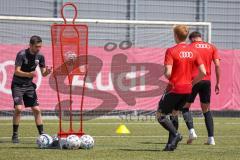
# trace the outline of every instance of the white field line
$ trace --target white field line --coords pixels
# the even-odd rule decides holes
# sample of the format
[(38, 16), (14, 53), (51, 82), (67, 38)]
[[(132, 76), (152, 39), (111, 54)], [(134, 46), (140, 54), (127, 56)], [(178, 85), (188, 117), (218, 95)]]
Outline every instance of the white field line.
[[(117, 125), (121, 124), (130, 125), (155, 125), (159, 123), (156, 122), (141, 122), (143, 123), (139, 122), (114, 122), (110, 123), (106, 122), (86, 122), (82, 124), (87, 125)], [(223, 123), (215, 122), (214, 125), (240, 125), (240, 122), (231, 122), (233, 123), (229, 122)], [(34, 122), (20, 122), (20, 125), (34, 125)], [(0, 126), (12, 125), (12, 123), (10, 122), (6, 122), (8, 123), (2, 122), (0, 120)], [(45, 125), (56, 125), (60, 123), (57, 122), (49, 122), (45, 123)], [(206, 124), (201, 122), (197, 122), (193, 124), (200, 125), (204, 125)], [(64, 124), (69, 124), (69, 122), (63, 122), (65, 123), (61, 123)], [(185, 124), (185, 122), (178, 122), (181, 124)], [(75, 124), (79, 124), (77, 123), (72, 123)]]
[[(167, 135), (165, 136), (160, 136), (152, 135), (154, 136), (149, 135), (145, 136), (140, 135), (138, 136), (134, 135), (136, 136), (130, 136), (124, 135), (122, 136), (118, 135), (120, 136), (115, 135), (117, 136), (111, 135), (113, 136), (92, 136), (95, 138), (165, 138), (169, 137)], [(240, 135), (231, 135), (227, 136), (215, 136), (215, 138), (239, 138), (240, 136)], [(21, 139), (36, 139), (36, 137), (18, 137)], [(11, 137), (0, 137), (0, 139), (11, 139)], [(197, 136), (200, 138), (204, 138), (207, 136)]]

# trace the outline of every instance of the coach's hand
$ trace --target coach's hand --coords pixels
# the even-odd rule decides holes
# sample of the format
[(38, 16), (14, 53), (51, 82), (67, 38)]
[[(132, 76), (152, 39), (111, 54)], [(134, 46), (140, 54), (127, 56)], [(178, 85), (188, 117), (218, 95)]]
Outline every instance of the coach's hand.
[(217, 96), (220, 92), (220, 86), (221, 85), (217, 84), (215, 86), (215, 92)]
[(52, 72), (52, 67), (49, 68), (47, 65), (46, 68), (45, 74), (48, 75)]
[(41, 72), (43, 77), (47, 76), (48, 75), (52, 72), (52, 67), (50, 67), (46, 66), (45, 68), (41, 68)]

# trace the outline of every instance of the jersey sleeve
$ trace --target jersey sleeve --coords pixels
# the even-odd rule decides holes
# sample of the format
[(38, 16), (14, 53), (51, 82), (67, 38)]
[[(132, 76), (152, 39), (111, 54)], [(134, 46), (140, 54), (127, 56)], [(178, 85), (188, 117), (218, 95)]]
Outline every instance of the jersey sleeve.
[(41, 68), (45, 68), (45, 57), (43, 56), (41, 56), (39, 62), (39, 67)]
[(173, 58), (171, 53), (169, 49), (167, 49), (165, 56), (164, 65), (173, 65)]
[(15, 66), (22, 66), (23, 62), (23, 55), (19, 53), (18, 53), (16, 57), (15, 64)]
[(201, 66), (199, 65), (203, 64), (202, 58), (201, 57), (199, 53), (197, 52), (195, 52), (196, 54), (195, 64), (198, 66)]
[(217, 48), (213, 45), (212, 47), (213, 49), (213, 60), (216, 59), (220, 59), (220, 57), (219, 57)]

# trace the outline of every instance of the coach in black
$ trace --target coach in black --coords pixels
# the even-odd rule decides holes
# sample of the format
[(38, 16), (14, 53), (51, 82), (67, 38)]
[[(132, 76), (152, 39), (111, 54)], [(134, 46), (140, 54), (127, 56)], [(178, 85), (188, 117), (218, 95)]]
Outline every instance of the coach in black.
[(50, 74), (51, 72), (51, 68), (48, 68), (45, 64), (45, 60), (44, 56), (40, 53), (40, 50), (42, 46), (42, 41), (41, 37), (37, 36), (32, 36), (30, 40), (29, 48), (27, 49), (22, 50), (17, 54), (15, 62), (15, 71), (14, 73), (11, 87), (13, 100), (14, 102), (14, 107), (15, 109), (13, 117), (13, 131), (12, 142), (15, 143), (19, 143), (18, 134), (18, 130), (20, 119), (22, 109), (24, 104), (25, 107), (31, 107), (32, 110), (34, 115), (36, 124), (39, 134), (43, 134), (43, 124), (37, 96), (36, 91), (36, 86), (32, 81), (36, 74), (35, 75), (35, 70), (38, 65), (40, 66), (41, 72), (44, 77)]

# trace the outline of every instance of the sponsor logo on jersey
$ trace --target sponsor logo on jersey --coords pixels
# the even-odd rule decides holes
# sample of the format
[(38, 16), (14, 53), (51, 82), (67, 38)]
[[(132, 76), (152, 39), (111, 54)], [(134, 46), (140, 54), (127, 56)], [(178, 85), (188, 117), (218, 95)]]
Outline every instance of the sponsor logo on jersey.
[(193, 58), (193, 53), (190, 51), (181, 51), (179, 55), (181, 59), (182, 58)]
[(196, 44), (195, 47), (198, 48), (210, 48), (210, 45), (206, 44)]
[(35, 60), (35, 65), (38, 65), (39, 64), (39, 60)]

